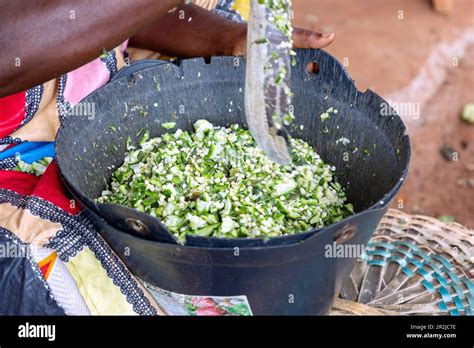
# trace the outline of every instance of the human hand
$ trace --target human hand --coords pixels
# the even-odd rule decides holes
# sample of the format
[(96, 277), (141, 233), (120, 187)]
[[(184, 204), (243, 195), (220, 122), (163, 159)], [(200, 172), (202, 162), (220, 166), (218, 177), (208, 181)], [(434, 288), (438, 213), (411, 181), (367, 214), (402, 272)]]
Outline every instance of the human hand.
[[(298, 28), (294, 28), (293, 33), (293, 44), (294, 48), (298, 48), (317, 49), (326, 47), (334, 41), (335, 37), (335, 33), (321, 33), (313, 31), (308, 29)], [(237, 37), (234, 43), (231, 54), (237, 56), (242, 56), (246, 55), (247, 47), (247, 30), (243, 30)]]

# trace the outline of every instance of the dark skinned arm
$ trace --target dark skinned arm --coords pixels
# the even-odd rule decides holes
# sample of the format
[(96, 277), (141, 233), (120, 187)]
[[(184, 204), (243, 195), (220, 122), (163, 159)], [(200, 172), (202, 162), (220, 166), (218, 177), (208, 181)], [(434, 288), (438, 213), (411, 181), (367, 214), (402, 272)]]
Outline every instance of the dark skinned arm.
[(96, 58), (105, 50), (112, 49), (161, 17), (167, 14), (170, 10), (183, 2), (179, 0), (79, 0), (13, 0), (0, 0), (0, 63), (0, 97), (14, 93), (44, 82), (79, 67)]
[[(0, 21), (2, 25), (0, 39), (0, 97), (8, 95), (42, 83), (87, 63), (96, 58), (105, 50), (112, 49), (131, 36), (131, 45), (158, 51), (178, 57), (208, 57), (216, 55), (246, 55), (246, 24), (236, 23), (193, 5), (180, 6), (173, 14), (168, 12), (183, 2), (176, 0), (100, 0), (100, 6), (97, 0), (36, 0), (32, 2), (28, 0), (1, 1)], [(334, 35), (324, 36), (316, 32), (296, 28), (294, 36), (295, 47), (304, 48), (321, 48), (333, 41)], [(181, 19), (181, 10), (184, 10), (185, 18)], [(15, 66), (19, 57), (21, 65)], [(75, 19), (70, 18), (73, 9)]]
[[(194, 5), (180, 6), (177, 10), (162, 17), (138, 33), (130, 39), (129, 45), (135, 47), (158, 51), (167, 55), (183, 58), (200, 57), (209, 57), (219, 55), (246, 55), (246, 48), (247, 24), (234, 22)], [(293, 38), (295, 48), (324, 48), (336, 39), (334, 33), (322, 34), (308, 29), (295, 28)]]
[(184, 5), (179, 7), (176, 11), (167, 14), (131, 38), (129, 44), (130, 46), (152, 50), (171, 56), (176, 56), (181, 58), (204, 57), (208, 57), (220, 55), (233, 55), (235, 44), (239, 38), (246, 35), (247, 24), (234, 22), (224, 18), (214, 13), (194, 5)]

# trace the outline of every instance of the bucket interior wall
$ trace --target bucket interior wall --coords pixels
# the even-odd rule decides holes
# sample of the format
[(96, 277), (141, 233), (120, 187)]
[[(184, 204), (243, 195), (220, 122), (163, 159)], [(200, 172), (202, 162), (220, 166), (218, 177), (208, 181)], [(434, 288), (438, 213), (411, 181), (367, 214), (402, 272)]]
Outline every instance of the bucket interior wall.
[[(246, 127), (244, 111), (244, 62), (241, 58), (225, 57), (216, 57), (208, 65), (201, 59), (181, 61), (179, 66), (171, 63), (163, 64), (141, 70), (114, 81), (88, 96), (82, 103), (93, 106), (94, 116), (70, 116), (57, 139), (57, 156), (62, 165), (62, 175), (73, 189), (90, 199), (97, 198), (109, 183), (113, 170), (122, 164), (125, 154), (125, 143), (128, 135), (136, 145), (145, 129), (155, 138), (168, 131), (160, 125), (165, 122), (177, 122), (176, 129), (191, 130), (195, 121), (203, 117), (216, 125), (223, 126), (238, 123)], [(323, 160), (336, 166), (336, 177), (346, 190), (348, 198), (358, 212), (386, 199), (386, 195), (397, 185), (406, 172), (410, 149), (404, 126), (400, 119), (382, 99), (370, 91), (363, 93), (359, 92), (338, 62), (321, 50), (300, 50), (292, 74), (293, 102), (296, 118), (288, 130), (292, 136), (303, 139), (313, 146)], [(314, 60), (319, 66), (319, 74), (307, 73), (306, 65)], [(320, 115), (331, 107), (338, 111), (322, 122)], [(388, 116), (381, 116), (381, 110), (385, 110)]]
[[(349, 202), (353, 203), (357, 214), (313, 233), (295, 243), (242, 248), (238, 259), (233, 255), (232, 240), (225, 247), (191, 247), (147, 240), (118, 229), (105, 221), (92, 202), (107, 186), (115, 169), (123, 163), (127, 137), (136, 145), (146, 129), (153, 138), (170, 131), (160, 125), (165, 122), (176, 122), (176, 128), (191, 130), (194, 122), (203, 117), (219, 127), (237, 123), (245, 127), (244, 102), (245, 60), (233, 57), (216, 57), (208, 64), (202, 59), (187, 60), (176, 63), (139, 62), (119, 73), (119, 77), (83, 100), (81, 104), (94, 111), (92, 115), (71, 115), (59, 131), (56, 143), (56, 158), (64, 182), (86, 208), (86, 212), (96, 227), (127, 266), (137, 277), (155, 286), (180, 294), (222, 296), (246, 295), (254, 314), (326, 314), (358, 258), (329, 258), (325, 256), (326, 247), (347, 234), (341, 242), (365, 246), (406, 175), (410, 156), (410, 145), (402, 121), (382, 99), (371, 91), (359, 92), (340, 64), (331, 56), (320, 50), (297, 50), (297, 63), (292, 72), (293, 103), (296, 119), (288, 131), (292, 136), (303, 139), (313, 146), (325, 161), (335, 166), (337, 179), (345, 187)], [(306, 67), (312, 61), (319, 65), (319, 74), (308, 73)], [(319, 116), (330, 107), (339, 110), (324, 121)], [(298, 300), (294, 303), (288, 303), (289, 293)], [(122, 255), (126, 248), (130, 249), (129, 256)]]

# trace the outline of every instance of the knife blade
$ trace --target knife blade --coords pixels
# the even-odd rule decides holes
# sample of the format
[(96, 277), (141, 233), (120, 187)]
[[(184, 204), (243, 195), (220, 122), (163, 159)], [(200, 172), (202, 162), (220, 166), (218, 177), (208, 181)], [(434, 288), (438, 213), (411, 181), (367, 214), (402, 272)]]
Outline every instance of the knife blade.
[(264, 151), (270, 159), (281, 164), (286, 165), (291, 162), (290, 153), (286, 138), (286, 132), (284, 127), (290, 123), (293, 117), (291, 102), (290, 78), (292, 45), (291, 34), (291, 0), (251, 0), (250, 15), (248, 24), (247, 45), (247, 61), (245, 91), (245, 109), (247, 123), (257, 143)]

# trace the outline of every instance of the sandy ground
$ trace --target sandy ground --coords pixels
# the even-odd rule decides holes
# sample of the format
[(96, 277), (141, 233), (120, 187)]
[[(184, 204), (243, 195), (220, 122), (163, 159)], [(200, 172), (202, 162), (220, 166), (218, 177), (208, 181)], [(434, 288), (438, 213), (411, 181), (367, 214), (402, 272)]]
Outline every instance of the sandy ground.
[[(474, 229), (474, 126), (459, 121), (459, 113), (465, 103), (474, 101), (474, 0), (455, 0), (453, 11), (449, 17), (433, 12), (429, 0), (294, 0), (295, 24), (323, 31), (336, 31), (337, 41), (326, 50), (343, 62), (360, 90), (369, 88), (393, 102), (414, 103), (420, 107), (420, 115), (407, 114), (403, 117), (412, 140), (413, 155), (409, 176), (395, 203), (400, 200), (398, 208), (409, 213), (421, 213), (436, 216), (444, 214), (455, 217), (458, 221)], [(440, 148), (447, 143), (459, 154), (459, 161), (449, 162), (440, 155)]]
[[(439, 90), (431, 99), (423, 110), (424, 117), (420, 126), (414, 130), (408, 129), (412, 135), (413, 150), (411, 167), (408, 179), (398, 198), (404, 199), (406, 208), (411, 211), (438, 216), (442, 214), (448, 214), (470, 227), (474, 227), (474, 126), (461, 121), (459, 117), (459, 107), (470, 101), (474, 103), (474, 46), (468, 51), (461, 65), (449, 73)], [(459, 155), (459, 161), (447, 161), (440, 153), (440, 147), (448, 143)]]

